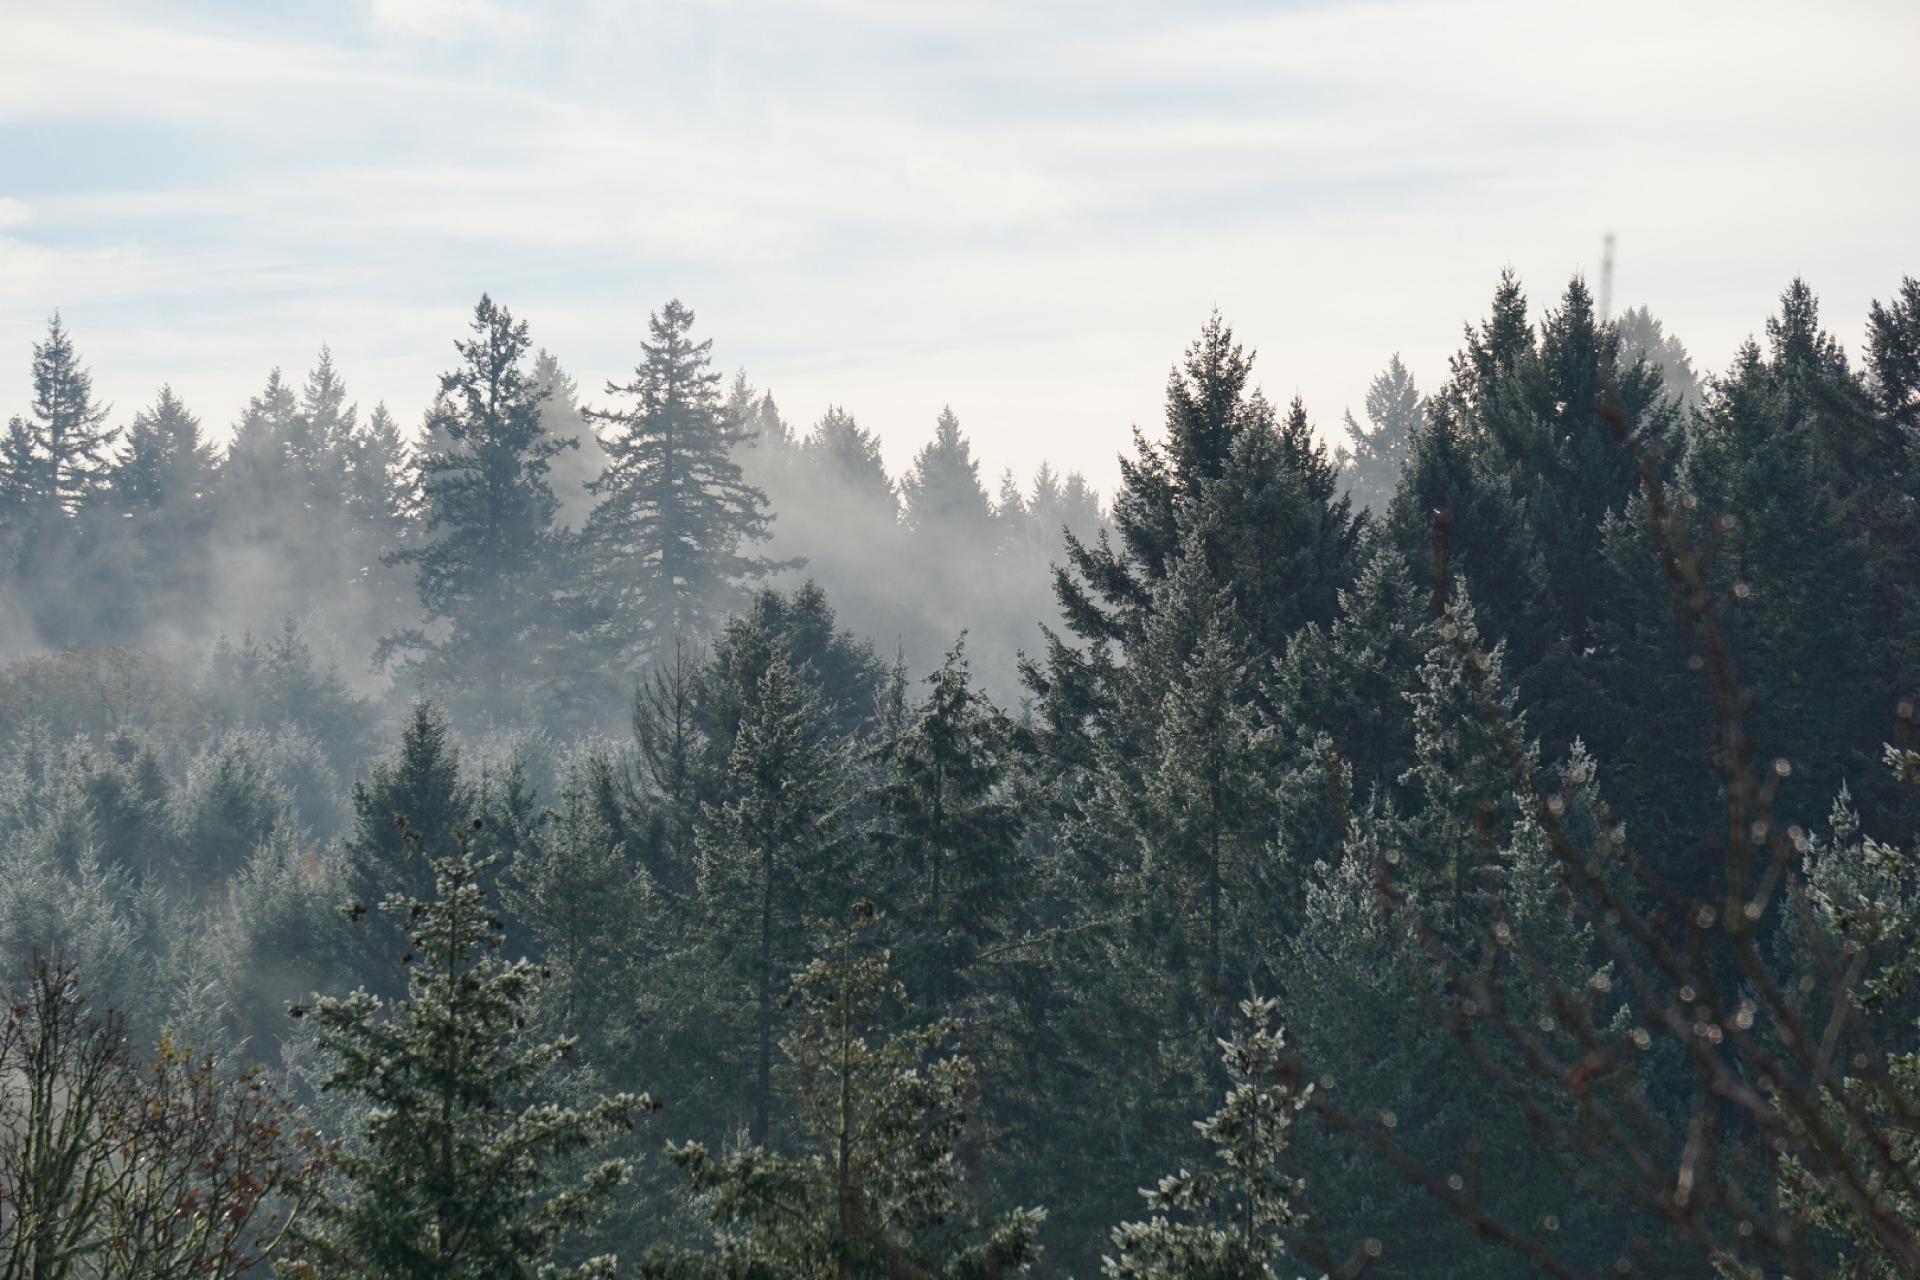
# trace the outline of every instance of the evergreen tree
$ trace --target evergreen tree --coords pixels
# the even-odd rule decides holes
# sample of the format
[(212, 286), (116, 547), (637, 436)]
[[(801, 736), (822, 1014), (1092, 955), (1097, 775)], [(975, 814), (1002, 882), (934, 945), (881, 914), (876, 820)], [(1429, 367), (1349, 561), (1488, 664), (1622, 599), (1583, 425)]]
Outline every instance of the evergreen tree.
[(776, 1007), (784, 976), (798, 966), (805, 921), (836, 894), (842, 870), (833, 864), (845, 753), (827, 741), (819, 701), (781, 652), (765, 668), (737, 729), (727, 763), (722, 803), (707, 805), (698, 835), (698, 891), (705, 945), (719, 989), (709, 1015), (726, 1029), (709, 1031), (732, 1068), (747, 1079), (745, 1102), (748, 1132), (756, 1145), (769, 1142), (772, 1110)]
[[(1231, 593), (1231, 606), (1256, 650), (1278, 654), (1293, 631), (1310, 621), (1330, 621), (1340, 589), (1351, 576), (1363, 524), (1338, 490), (1337, 472), (1296, 399), (1283, 421), (1250, 382), (1252, 361), (1216, 314), (1169, 379), (1166, 441), (1154, 444), (1136, 429), (1136, 459), (1122, 459), (1122, 490), (1112, 510), (1118, 546), (1103, 532), (1092, 546), (1069, 534), (1066, 565), (1055, 571), (1056, 592), (1066, 625), (1084, 643), (1114, 643), (1128, 656), (1147, 634), (1159, 584), (1169, 577), (1190, 536), (1198, 536), (1212, 577)], [(1069, 671), (1054, 671), (1049, 687), (1072, 687)]]
[(1778, 339), (1768, 355), (1749, 342), (1715, 385), (1695, 429), (1679, 484), (1682, 504), (1691, 499), (1700, 546), (1714, 546), (1708, 579), (1754, 699), (1747, 732), (1763, 749), (1796, 754), (1805, 765), (1788, 786), (1822, 796), (1834, 792), (1847, 775), (1864, 780), (1882, 738), (1885, 713), (1876, 695), (1870, 588), (1862, 538), (1853, 536), (1840, 483), (1825, 463), (1831, 456), (1821, 441), (1816, 352), (1831, 373), (1837, 347), (1823, 335), (1806, 336), (1807, 311), (1795, 305), (1775, 327)]
[(136, 414), (125, 435), (124, 446), (113, 467), (110, 486), (117, 502), (127, 509), (155, 512), (187, 508), (207, 502), (215, 464), (213, 448), (203, 440), (199, 419), (191, 414), (169, 386), (162, 386), (153, 406)]
[(351, 454), (351, 441), (358, 432), (358, 406), (348, 403), (346, 383), (334, 364), (330, 348), (323, 345), (302, 389), (300, 411), (295, 417), (288, 447), (295, 467), (307, 477), (312, 501), (332, 513), (344, 502)]
[(579, 402), (579, 386), (551, 352), (542, 349), (535, 354), (531, 376), (537, 391), (544, 393), (541, 412), (543, 428), (556, 440), (576, 442), (552, 458), (552, 486), (559, 502), (558, 519), (564, 525), (575, 530), (582, 529), (596, 502), (588, 486), (603, 474), (609, 462), (608, 456)]
[(1328, 629), (1311, 623), (1293, 635), (1269, 689), (1285, 748), (1297, 757), (1311, 753), (1323, 733), (1352, 769), (1360, 804), (1376, 793), (1384, 800), (1398, 796), (1400, 777), (1410, 767), (1414, 733), (1407, 693), (1416, 688), (1430, 638), (1425, 630), (1426, 600), (1396, 549), (1384, 542), (1377, 545), (1350, 587), (1340, 592), (1340, 615)]
[(1125, 641), (1139, 634), (1154, 583), (1164, 577), (1181, 541), (1181, 508), (1196, 505), (1203, 485), (1224, 472), (1234, 443), (1250, 425), (1271, 423), (1271, 406), (1248, 386), (1253, 357), (1234, 342), (1232, 332), (1216, 312), (1168, 378), (1165, 443), (1154, 443), (1135, 427), (1135, 457), (1120, 459), (1122, 486), (1112, 508), (1117, 547), (1103, 533), (1092, 546), (1069, 535), (1066, 566), (1056, 570), (1056, 590), (1069, 627), (1084, 639)]
[(1276, 1002), (1255, 997), (1240, 1003), (1246, 1025), (1220, 1046), (1229, 1084), (1222, 1107), (1194, 1127), (1215, 1149), (1213, 1166), (1196, 1173), (1184, 1169), (1142, 1192), (1154, 1217), (1117, 1226), (1111, 1235), (1117, 1254), (1103, 1259), (1105, 1275), (1126, 1280), (1279, 1280), (1280, 1259), (1288, 1253), (1287, 1236), (1303, 1223), (1292, 1202), (1305, 1187), (1287, 1171), (1285, 1156), (1295, 1115), (1304, 1108), (1313, 1086), (1298, 1084), (1297, 1069), (1286, 1053), (1284, 1032), (1274, 1023)]
[(697, 693), (700, 733), (704, 737), (712, 774), (723, 773), (739, 727), (757, 698), (758, 683), (775, 660), (784, 655), (798, 676), (808, 683), (835, 738), (854, 738), (870, 730), (882, 688), (884, 670), (871, 645), (840, 625), (836, 611), (821, 588), (810, 582), (786, 594), (768, 588), (756, 594), (748, 610), (729, 620), (715, 644)]
[(1277, 431), (1268, 421), (1251, 422), (1236, 438), (1221, 474), (1204, 485), (1188, 524), (1198, 530), (1215, 577), (1231, 594), (1233, 605), (1256, 646), (1265, 653), (1278, 654), (1301, 625), (1332, 620), (1340, 591), (1354, 573), (1364, 520), (1352, 515), (1350, 498), (1338, 494), (1337, 471), (1314, 436), (1302, 403), (1296, 399)]
[(679, 891), (691, 887), (695, 862), (695, 833), (703, 792), (711, 789), (712, 779), (708, 775), (708, 745), (700, 711), (702, 658), (683, 641), (676, 641), (672, 658), (657, 665), (634, 691), (632, 725), (643, 784), (654, 806), (655, 825), (640, 856), (653, 878)]
[[(460, 755), (442, 714), (433, 703), (416, 703), (394, 758), (375, 764), (367, 776), (355, 782), (352, 793), (353, 827), (341, 846), (342, 878), (350, 912), (362, 913), (392, 896), (421, 897), (432, 890), (435, 861), (456, 852), (452, 835), (476, 813), (476, 796), (461, 776)], [(390, 960), (402, 950), (400, 931), (378, 917), (354, 935), (360, 947), (352, 962), (365, 981), (390, 973)], [(408, 829), (422, 834), (409, 839)]]
[(1895, 299), (1885, 304), (1875, 299), (1869, 310), (1867, 361), (1872, 393), (1881, 412), (1904, 433), (1911, 451), (1916, 434), (1920, 434), (1920, 279), (1904, 277)]
[(5, 438), (0, 440), (0, 535), (8, 539), (5, 545), (10, 557), (10, 572), (28, 548), (27, 537), (37, 505), (35, 498), (37, 475), (33, 435), (25, 419), (15, 415), (9, 418)]
[(1253, 680), (1244, 639), (1238, 632), (1229, 599), (1206, 574), (1197, 538), (1189, 538), (1185, 554), (1160, 592), (1146, 646), (1151, 666), (1166, 665), (1166, 676), (1150, 673), (1140, 692), (1143, 698), (1158, 692), (1158, 705), (1145, 704), (1153, 721), (1143, 764), (1136, 898), (1142, 929), (1183, 991), (1173, 998), (1177, 1005), (1206, 1007), (1214, 1034), (1222, 1030), (1231, 999), (1227, 990), (1246, 979), (1247, 942), (1270, 922), (1257, 920), (1264, 896), (1255, 890), (1256, 866), (1265, 841), (1262, 734), (1252, 706)]
[(32, 366), (33, 399), (26, 426), (31, 442), (30, 492), (43, 519), (74, 515), (100, 492), (112, 466), (108, 450), (120, 432), (104, 426), (110, 409), (93, 401), (91, 373), (82, 365), (70, 333), (56, 311), (49, 321), (46, 339), (34, 344)]
[(903, 976), (935, 1010), (957, 1011), (970, 983), (969, 969), (988, 945), (1010, 933), (1010, 919), (1032, 888), (1020, 864), (1020, 810), (1010, 794), (1009, 726), (971, 684), (962, 639), (953, 646), (940, 668), (926, 679), (928, 694), (917, 706), (903, 706), (897, 727), (883, 737), (874, 754), (882, 776), (867, 801), (880, 818), (878, 883), (886, 886), (900, 930), (895, 948)]
[(1347, 477), (1347, 489), (1358, 506), (1377, 515), (1384, 515), (1413, 441), (1423, 422), (1421, 402), (1414, 380), (1397, 353), (1392, 356), (1386, 369), (1371, 381), (1364, 402), (1366, 425), (1359, 424), (1348, 411), (1343, 422), (1350, 442), (1337, 453), (1338, 464)]
[(650, 319), (650, 335), (631, 384), (608, 384), (608, 394), (631, 396), (634, 406), (624, 410), (585, 410), (586, 417), (607, 425), (601, 441), (608, 457), (607, 470), (587, 487), (599, 499), (583, 533), (592, 563), (595, 596), (606, 603), (601, 626), (609, 651), (628, 667), (643, 657), (664, 655), (675, 636), (697, 641), (711, 637), (719, 620), (746, 598), (746, 585), (779, 567), (745, 548), (768, 537), (765, 493), (746, 483), (734, 454), (742, 441), (718, 394), (719, 374), (710, 367), (711, 340), (692, 342), (693, 312), (674, 299)]
[(291, 438), (296, 430), (299, 403), (278, 367), (272, 370), (261, 392), (252, 397), (234, 428), (219, 472), (223, 534), (273, 546), (275, 533), (296, 503), (304, 508), (304, 477), (295, 472), (291, 457)]
[(979, 467), (951, 409), (944, 408), (937, 422), (934, 438), (915, 455), (913, 466), (900, 484), (904, 522), (910, 534), (930, 540), (954, 541), (966, 546), (978, 546), (985, 540), (992, 509), (979, 479)]
[(455, 343), (463, 364), (442, 377), (440, 395), (429, 417), (429, 430), (442, 440), (419, 460), (424, 515), (421, 542), (393, 554), (393, 561), (417, 565), (419, 601), (438, 631), (401, 631), (382, 640), (375, 661), (403, 653), (403, 672), (418, 683), (444, 691), (475, 712), (503, 715), (524, 709), (527, 693), (552, 680), (553, 658), (564, 637), (560, 607), (561, 545), (553, 523), (558, 505), (548, 481), (549, 460), (565, 446), (544, 432), (540, 416), (541, 394), (523, 365), (529, 342), (527, 326), (484, 295), (474, 310), (472, 339)]
[(615, 1260), (600, 1256), (572, 1268), (557, 1265), (569, 1237), (590, 1224), (630, 1172), (624, 1161), (609, 1160), (592, 1167), (576, 1185), (564, 1186), (561, 1170), (625, 1130), (652, 1105), (646, 1097), (619, 1093), (576, 1108), (552, 1101), (572, 1040), (534, 1041), (525, 1029), (540, 989), (539, 970), (530, 962), (500, 960), (501, 928), (479, 879), (486, 865), (474, 859), (462, 833), (457, 854), (432, 860), (437, 890), (429, 901), (396, 895), (380, 906), (409, 932), (405, 996), (390, 1010), (363, 989), (345, 998), (319, 998), (311, 1009), (332, 1068), (321, 1088), (367, 1103), (365, 1130), (341, 1160), (347, 1186), (343, 1198), (322, 1204), (308, 1230), (308, 1261), (297, 1273), (413, 1280), (417, 1277), (611, 1276)]
[(542, 999), (544, 1020), (560, 1028), (579, 1028), (587, 1062), (605, 1073), (630, 1074), (636, 987), (656, 943), (647, 930), (659, 910), (651, 878), (638, 868), (585, 791), (576, 785), (565, 790), (558, 809), (526, 840), (511, 865), (513, 881), (504, 898), (550, 975)]
[(1676, 401), (1682, 411), (1692, 410), (1701, 402), (1705, 387), (1686, 348), (1676, 336), (1668, 332), (1646, 306), (1627, 309), (1613, 320), (1613, 326), (1619, 338), (1619, 354), (1623, 367), (1642, 360), (1659, 371), (1664, 393)]
[(396, 549), (412, 505), (409, 452), (396, 422), (383, 404), (376, 405), (365, 424), (356, 430), (347, 443), (348, 465), (347, 507), (374, 545), (384, 551)]
[(140, 634), (155, 613), (184, 630), (199, 624), (208, 605), (210, 537), (215, 506), (215, 451), (202, 437), (201, 424), (167, 385), (162, 387), (153, 406), (134, 416), (108, 480), (115, 557), (124, 580), (128, 605), (147, 614), (124, 624), (120, 634)]
[(1418, 860), (1408, 873), (1426, 895), (1443, 929), (1461, 928), (1468, 900), (1475, 894), (1518, 815), (1513, 793), (1516, 762), (1531, 768), (1538, 750), (1526, 736), (1525, 719), (1506, 677), (1504, 641), (1484, 649), (1474, 609), (1463, 584), (1456, 584), (1454, 598), (1432, 630), (1432, 645), (1420, 670), (1418, 688), (1410, 692), (1416, 763), (1401, 781), (1415, 789), (1421, 802), (1413, 844)]
[(982, 1201), (988, 1190), (972, 1177), (978, 1158), (978, 1083), (973, 1062), (954, 1048), (962, 1027), (943, 1017), (915, 1030), (893, 1031), (907, 1016), (905, 988), (891, 975), (886, 958), (860, 947), (860, 934), (877, 922), (871, 904), (861, 902), (849, 926), (823, 932), (821, 951), (794, 979), (792, 995), (800, 1025), (781, 1045), (799, 1082), (793, 1102), (801, 1145), (794, 1155), (770, 1149), (761, 1141), (716, 1156), (699, 1143), (670, 1147), (669, 1156), (684, 1169), (715, 1234), (713, 1254), (658, 1254), (640, 1269), (644, 1276), (935, 1277), (951, 1280), (1025, 1274), (1038, 1255), (1035, 1238), (1046, 1214), (1030, 1209), (994, 1216)]
[(840, 406), (831, 406), (802, 443), (804, 455), (825, 483), (838, 491), (868, 514), (884, 514), (889, 522), (897, 516), (898, 500), (893, 482), (888, 475), (876, 435), (864, 428)]

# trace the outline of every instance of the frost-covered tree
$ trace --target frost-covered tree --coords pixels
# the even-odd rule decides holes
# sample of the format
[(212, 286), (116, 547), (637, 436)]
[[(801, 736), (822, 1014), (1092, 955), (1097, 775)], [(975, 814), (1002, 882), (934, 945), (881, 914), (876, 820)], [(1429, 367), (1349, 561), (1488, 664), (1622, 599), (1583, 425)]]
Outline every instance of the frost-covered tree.
[(1295, 1118), (1306, 1104), (1313, 1085), (1300, 1083), (1276, 1017), (1276, 1002), (1255, 997), (1240, 1003), (1242, 1025), (1219, 1046), (1229, 1085), (1221, 1107), (1194, 1127), (1214, 1151), (1210, 1166), (1167, 1176), (1143, 1193), (1153, 1217), (1118, 1225), (1111, 1234), (1115, 1253), (1103, 1259), (1104, 1274), (1122, 1280), (1280, 1280), (1289, 1237), (1304, 1221), (1294, 1202), (1305, 1188), (1285, 1160)]
[(303, 1230), (305, 1251), (293, 1274), (314, 1277), (355, 1275), (377, 1280), (515, 1275), (611, 1276), (616, 1262), (604, 1255), (566, 1267), (563, 1250), (571, 1237), (591, 1224), (629, 1175), (624, 1160), (603, 1160), (570, 1182), (567, 1171), (630, 1127), (652, 1105), (644, 1095), (616, 1094), (569, 1106), (557, 1100), (571, 1039), (539, 1040), (526, 1029), (543, 980), (536, 964), (499, 958), (503, 928), (481, 879), (487, 865), (475, 859), (463, 832), (457, 854), (433, 859), (436, 893), (427, 901), (398, 894), (379, 905), (407, 931), (411, 949), (402, 960), (406, 994), (389, 1007), (367, 991), (315, 1000), (310, 1011), (330, 1067), (321, 1089), (365, 1103), (364, 1129), (342, 1154), (343, 1193), (321, 1204)]

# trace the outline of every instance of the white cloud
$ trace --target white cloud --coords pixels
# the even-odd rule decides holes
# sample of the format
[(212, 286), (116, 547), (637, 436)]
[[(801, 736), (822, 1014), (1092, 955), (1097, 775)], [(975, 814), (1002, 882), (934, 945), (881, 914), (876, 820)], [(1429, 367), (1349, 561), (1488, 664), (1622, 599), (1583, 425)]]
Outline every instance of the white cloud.
[(31, 211), (26, 203), (16, 198), (0, 196), (0, 231), (24, 226), (31, 221)]
[[(718, 0), (607, 8), (608, 19), (474, 0), (369, 0), (369, 45), (99, 16), (80, 41), (66, 19), (0, 15), (0, 120), (53, 128), (74, 117), (165, 125), (190, 142), (175, 173), (116, 180), (111, 157), (76, 153), (73, 173), (40, 162), (12, 175), (0, 225), (0, 416), (23, 394), (25, 343), (55, 304), (67, 307), (104, 390), (129, 407), (171, 377), (211, 423), (226, 423), (273, 362), (296, 367), (329, 340), (364, 403), (384, 397), (410, 423), (482, 288), (524, 313), (587, 388), (630, 365), (647, 310), (677, 292), (696, 307), (723, 363), (744, 363), (797, 420), (841, 401), (882, 431), (890, 461), (902, 465), (951, 399), (991, 469), (1052, 458), (1109, 485), (1129, 421), (1155, 422), (1165, 368), (1216, 303), (1261, 352), (1261, 377), (1276, 398), (1300, 391), (1327, 428), (1396, 348), (1431, 387), (1502, 265), (1516, 266), (1541, 305), (1618, 230), (1622, 303), (1648, 301), (1708, 366), (1722, 362), (1797, 270), (1824, 292), (1831, 326), (1851, 338), (1870, 298), (1914, 268), (1904, 213), (1920, 205), (1920, 173), (1896, 164), (1910, 107), (1901, 57), (1920, 34), (1918, 11), (1842, 1), (1813, 20), (1772, 0), (1692, 6), (1625, 0), (1596, 17), (1512, 0), (1343, 4), (1224, 16), (1181, 5), (964, 6), (809, 0), (810, 19), (789, 4)], [(476, 38), (450, 51), (431, 36)]]
[(495, 36), (527, 32), (537, 24), (532, 12), (515, 12), (488, 0), (371, 0), (370, 17), (377, 28), (427, 38), (450, 39), (472, 34)]

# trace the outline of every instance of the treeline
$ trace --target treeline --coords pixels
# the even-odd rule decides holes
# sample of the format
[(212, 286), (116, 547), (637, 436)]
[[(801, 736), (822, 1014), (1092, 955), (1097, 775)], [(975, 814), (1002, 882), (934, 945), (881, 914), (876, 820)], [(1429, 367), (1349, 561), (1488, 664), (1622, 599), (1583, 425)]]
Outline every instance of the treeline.
[[(1396, 361), (1375, 384), (1348, 458), (1329, 455), (1300, 404), (1271, 405), (1228, 325), (1213, 318), (1170, 373), (1163, 431), (1137, 434), (1105, 528), (1068, 531), (1051, 555), (1055, 620), (1022, 662), (1019, 705), (995, 706), (973, 674), (970, 638), (916, 669), (850, 627), (819, 585), (777, 589), (748, 472), (683, 443), (715, 531), (669, 548), (645, 480), (664, 466), (637, 423), (671, 411), (735, 434), (769, 403), (741, 388), (731, 410), (670, 306), (613, 421), (582, 525), (559, 538), (524, 331), (486, 302), (432, 420), (414, 537), (392, 563), (416, 569), (429, 625), (389, 633), (392, 654), (440, 699), (403, 705), (398, 733), (290, 628), (183, 674), (134, 650), (69, 652), (14, 667), (0, 797), (0, 948), (63, 958), (99, 1006), (231, 1064), (264, 1062), (277, 1093), (338, 1147), (287, 1149), (283, 1196), (314, 1205), (278, 1248), (295, 1275), (528, 1274), (542, 1264), (647, 1275), (972, 1277), (1037, 1272), (1129, 1276), (1902, 1275), (1920, 1266), (1920, 1005), (1913, 611), (1920, 600), (1920, 282), (1873, 307), (1856, 369), (1799, 283), (1719, 376), (1701, 377), (1644, 312), (1603, 323), (1578, 279), (1538, 316), (1507, 277), (1435, 392), (1423, 398)], [(556, 733), (546, 700), (614, 696), (630, 723), (607, 735)], [(874, 456), (868, 439), (838, 422), (782, 455)], [(945, 423), (918, 472), (963, 452)], [(1020, 590), (982, 558), (974, 591)], [(550, 677), (570, 668), (602, 673), (601, 692)], [(582, 643), (606, 657), (572, 667), (553, 654)]]
[(874, 435), (838, 406), (801, 433), (740, 373), (724, 392), (688, 309), (673, 301), (654, 317), (632, 376), (584, 404), (577, 384), (505, 309), (484, 298), (417, 434), (410, 440), (383, 404), (362, 416), (328, 351), (298, 385), (275, 369), (220, 446), (170, 387), (120, 427), (94, 396), (89, 370), (58, 315), (32, 351), (33, 404), (9, 420), (0, 451), (0, 653), (11, 658), (57, 648), (136, 647), (188, 659), (216, 639), (271, 634), (291, 617), (365, 689), (373, 667), (443, 701), (464, 725), (537, 723), (564, 733), (612, 727), (630, 683), (681, 640), (705, 643), (758, 582), (817, 582), (833, 593), (847, 619), (886, 652), (929, 663), (965, 628), (1003, 698), (1016, 693), (1015, 656), (1048, 606), (1045, 570), (1065, 527), (1089, 536), (1103, 520), (1098, 499), (1081, 477), (1042, 466), (1026, 487), (1006, 473), (990, 499), (969, 444), (949, 411), (903, 477), (888, 476)]

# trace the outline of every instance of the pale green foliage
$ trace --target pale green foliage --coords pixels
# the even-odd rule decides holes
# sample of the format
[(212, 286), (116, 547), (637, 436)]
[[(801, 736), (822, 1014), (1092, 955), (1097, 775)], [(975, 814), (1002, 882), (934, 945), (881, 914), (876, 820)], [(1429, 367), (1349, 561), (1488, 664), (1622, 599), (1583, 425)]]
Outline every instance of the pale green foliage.
[[(1859, 818), (1844, 791), (1834, 807), (1827, 840), (1810, 840), (1803, 866), (1812, 918), (1820, 939), (1799, 938), (1800, 962), (1817, 973), (1825, 967), (1808, 953), (1819, 945), (1829, 966), (1858, 963), (1861, 979), (1849, 995), (1877, 1026), (1886, 1055), (1885, 1077), (1871, 1082), (1840, 1076), (1825, 1089), (1828, 1127), (1851, 1138), (1850, 1162), (1863, 1174), (1873, 1171), (1879, 1210), (1912, 1237), (1920, 1234), (1920, 1200), (1912, 1190), (1920, 1179), (1920, 1135), (1913, 1118), (1920, 1113), (1920, 1020), (1911, 1019), (1912, 994), (1920, 969), (1920, 858), (1911, 850), (1862, 835)], [(1791, 1155), (1782, 1161), (1779, 1191), (1784, 1204), (1845, 1244), (1841, 1275), (1865, 1278), (1897, 1274), (1900, 1261), (1883, 1246), (1885, 1224), (1868, 1224), (1857, 1205), (1839, 1187), (1831, 1170), (1815, 1171)], [(1910, 783), (1920, 778), (1920, 753), (1889, 746), (1885, 758), (1890, 770)], [(1868, 1148), (1868, 1135), (1849, 1122), (1845, 1113), (1851, 1107), (1873, 1118), (1872, 1142), (1882, 1144), (1897, 1172)], [(1823, 1019), (1834, 1015), (1824, 1007), (1808, 1011)], [(1826, 995), (1831, 979), (1817, 986)]]
[(1303, 1221), (1291, 1202), (1304, 1188), (1284, 1165), (1293, 1119), (1305, 1106), (1313, 1085), (1299, 1086), (1272, 1000), (1253, 997), (1239, 1005), (1246, 1025), (1220, 1046), (1230, 1085), (1220, 1109), (1194, 1126), (1214, 1150), (1213, 1163), (1198, 1171), (1183, 1170), (1142, 1191), (1153, 1217), (1123, 1224), (1112, 1231), (1116, 1254), (1103, 1259), (1105, 1274), (1124, 1280), (1262, 1280), (1280, 1275), (1279, 1260), (1287, 1254), (1286, 1235)]
[(390, 1010), (363, 989), (343, 998), (321, 998), (312, 1010), (333, 1068), (320, 1087), (369, 1102), (364, 1131), (344, 1156), (345, 1194), (323, 1206), (310, 1232), (310, 1257), (293, 1274), (395, 1280), (490, 1280), (504, 1276), (611, 1275), (613, 1260), (601, 1257), (565, 1271), (551, 1266), (568, 1237), (591, 1223), (629, 1174), (624, 1160), (593, 1164), (577, 1184), (562, 1185), (561, 1169), (626, 1130), (650, 1102), (624, 1093), (570, 1108), (552, 1102), (572, 1040), (538, 1041), (525, 1031), (539, 991), (541, 973), (531, 962), (500, 960), (502, 923), (492, 914), (464, 833), (457, 855), (434, 860), (438, 895), (430, 903), (397, 896), (380, 905), (408, 927), (407, 995)]

